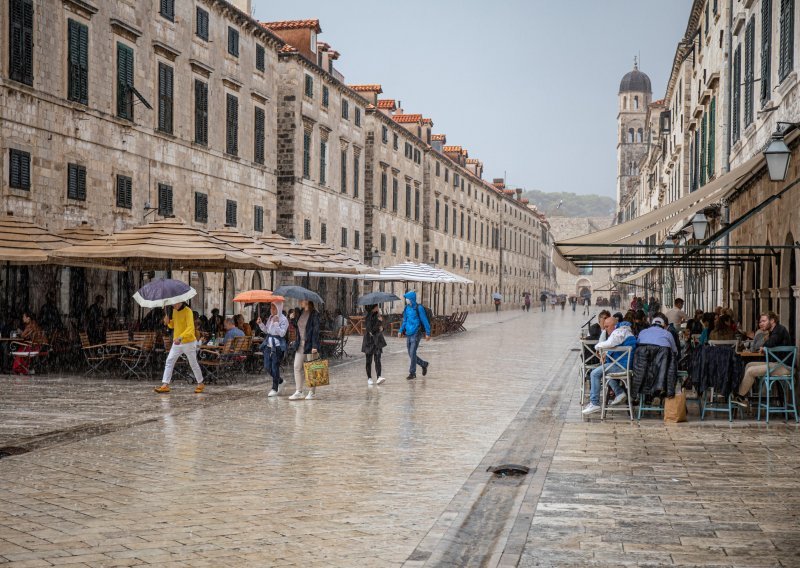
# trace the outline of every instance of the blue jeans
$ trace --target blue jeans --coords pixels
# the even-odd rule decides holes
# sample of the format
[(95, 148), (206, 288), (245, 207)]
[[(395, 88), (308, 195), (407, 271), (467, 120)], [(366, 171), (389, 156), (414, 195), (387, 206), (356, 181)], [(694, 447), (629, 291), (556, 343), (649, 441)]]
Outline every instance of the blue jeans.
[(410, 367), (409, 372), (412, 376), (416, 374), (416, 366), (419, 365), (423, 367), (427, 367), (428, 363), (417, 356), (417, 351), (423, 334), (418, 333), (414, 335), (406, 337), (407, 343), (407, 348), (410, 359)]
[[(603, 372), (603, 367), (608, 372), (623, 372), (626, 370), (615, 363), (608, 363), (591, 371), (590, 376), (591, 383), (590, 398), (591, 403), (598, 406), (600, 405), (600, 400)], [(625, 392), (621, 386), (619, 381), (615, 379), (609, 379), (608, 383), (612, 388), (617, 397)]]
[(277, 348), (264, 347), (263, 350), (264, 370), (269, 372), (272, 378), (272, 389), (277, 391), (281, 382), (280, 373), (280, 364), (283, 358), (283, 351)]

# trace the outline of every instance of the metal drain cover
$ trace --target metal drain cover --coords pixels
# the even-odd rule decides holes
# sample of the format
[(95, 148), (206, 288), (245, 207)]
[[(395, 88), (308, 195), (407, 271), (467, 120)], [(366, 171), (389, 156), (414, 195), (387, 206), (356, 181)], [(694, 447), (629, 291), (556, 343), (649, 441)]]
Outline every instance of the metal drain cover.
[(514, 464), (502, 464), (500, 465), (492, 466), (487, 469), (487, 471), (496, 474), (494, 475), (505, 476), (525, 475), (530, 472), (530, 468), (522, 465)]

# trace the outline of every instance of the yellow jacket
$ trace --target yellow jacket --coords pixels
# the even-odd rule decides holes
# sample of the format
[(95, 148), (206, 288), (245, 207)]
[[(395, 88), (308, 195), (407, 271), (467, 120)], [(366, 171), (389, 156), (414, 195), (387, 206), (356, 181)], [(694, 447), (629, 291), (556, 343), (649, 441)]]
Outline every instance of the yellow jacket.
[(185, 306), (180, 310), (173, 310), (172, 317), (168, 325), (169, 328), (174, 330), (173, 338), (176, 339), (180, 338), (182, 343), (192, 342), (196, 341), (193, 312), (190, 307)]

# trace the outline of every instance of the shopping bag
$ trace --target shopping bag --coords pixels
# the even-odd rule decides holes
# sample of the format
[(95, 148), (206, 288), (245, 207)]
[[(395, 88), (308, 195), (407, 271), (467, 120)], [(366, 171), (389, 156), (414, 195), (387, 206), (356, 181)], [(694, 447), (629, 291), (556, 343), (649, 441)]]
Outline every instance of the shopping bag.
[(671, 423), (687, 422), (686, 393), (681, 390), (676, 393), (674, 397), (665, 399), (664, 406), (664, 422)]
[(317, 359), (313, 361), (304, 362), (305, 385), (309, 388), (312, 388), (329, 385), (329, 374), (328, 361), (324, 359)]

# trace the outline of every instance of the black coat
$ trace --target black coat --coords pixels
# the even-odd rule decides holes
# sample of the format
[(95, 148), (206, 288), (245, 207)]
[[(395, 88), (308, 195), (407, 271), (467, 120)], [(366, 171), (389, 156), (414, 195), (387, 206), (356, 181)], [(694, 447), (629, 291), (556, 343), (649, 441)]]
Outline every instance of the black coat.
[(371, 312), (365, 317), (364, 333), (361, 350), (364, 354), (374, 354), (381, 351), (387, 344), (382, 332), (382, 323), (378, 319), (380, 314), (376, 312)]
[[(315, 310), (310, 314), (306, 327), (304, 341), (304, 354), (310, 354), (313, 348), (320, 352), (321, 346), (320, 335), (321, 321), (319, 313)], [(304, 310), (298, 310), (294, 319), (290, 319), (290, 326), (294, 327), (296, 338), (291, 347), (295, 352), (298, 348), (300, 343), (299, 328), (297, 324)]]
[(738, 387), (743, 375), (743, 365), (740, 357), (735, 354), (733, 347), (727, 346), (701, 345), (692, 352), (690, 367), (690, 375), (693, 385), (700, 394), (713, 387), (716, 393), (726, 397)]
[(639, 394), (646, 395), (652, 395), (666, 391), (668, 397), (674, 397), (677, 378), (677, 358), (669, 347), (644, 344), (638, 344), (635, 351), (632, 366), (632, 379), (631, 390), (635, 400)]

